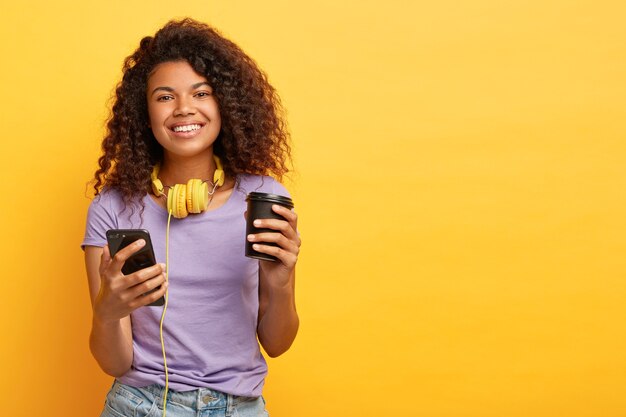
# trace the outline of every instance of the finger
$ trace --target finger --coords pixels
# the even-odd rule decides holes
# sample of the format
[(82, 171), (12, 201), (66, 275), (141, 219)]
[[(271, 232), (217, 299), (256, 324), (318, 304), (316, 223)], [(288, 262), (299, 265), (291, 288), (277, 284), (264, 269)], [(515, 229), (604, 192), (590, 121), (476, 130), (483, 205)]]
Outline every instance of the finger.
[(142, 283), (161, 274), (165, 274), (165, 264), (158, 263), (152, 266), (142, 269), (131, 274), (126, 276), (126, 280), (128, 287), (131, 287)]
[(247, 212), (248, 214), (247, 209), (245, 212), (244, 210), (243, 216), (244, 214), (244, 219), (248, 220), (247, 219)]
[(144, 281), (140, 284), (136, 285), (130, 289), (130, 293), (133, 299), (141, 296), (158, 287), (162, 285), (166, 282), (165, 274), (159, 274), (159, 275)]
[(138, 239), (138, 240), (130, 244), (116, 253), (113, 257), (111, 266), (117, 270), (121, 270), (126, 260), (132, 255), (137, 252), (144, 247), (146, 243), (144, 239)]
[(141, 295), (134, 299), (128, 306), (133, 310), (140, 307), (145, 306), (154, 302), (164, 296), (166, 292), (169, 284), (165, 282), (153, 292), (149, 293), (150, 294)]
[(248, 241), (255, 243), (266, 243), (268, 242), (277, 244), (284, 249), (297, 255), (299, 252), (300, 241), (298, 237), (295, 241), (286, 238), (283, 234), (274, 232), (269, 232), (267, 233), (251, 234), (247, 236)]
[(283, 249), (281, 247), (271, 246), (259, 244), (253, 244), (253, 249), (258, 252), (267, 254), (272, 255), (279, 259), (279, 261), (289, 268), (293, 268), (297, 261), (297, 256), (296, 254)]
[(288, 209), (285, 207), (278, 205), (273, 205), (272, 207), (273, 211), (282, 216), (289, 222), (293, 229), (297, 232), (297, 224), (298, 216), (296, 212), (292, 209)]
[(289, 239), (295, 240), (297, 234), (295, 230), (292, 225), (288, 222), (284, 220), (272, 219), (256, 219), (253, 223), (254, 226), (258, 228), (263, 228), (275, 230), (279, 231), (283, 234)]
[(283, 206), (278, 205), (274, 204), (276, 205), (272, 205), (272, 210), (276, 213), (282, 216), (288, 221), (291, 223), (297, 224), (297, 218), (298, 218), (297, 214), (293, 209), (289, 209)]

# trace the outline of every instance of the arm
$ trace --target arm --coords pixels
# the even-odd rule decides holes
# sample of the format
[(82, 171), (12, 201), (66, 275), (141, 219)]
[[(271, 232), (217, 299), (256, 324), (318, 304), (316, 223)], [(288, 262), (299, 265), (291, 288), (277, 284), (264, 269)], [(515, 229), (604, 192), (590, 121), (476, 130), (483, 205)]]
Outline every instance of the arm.
[(259, 323), (257, 329), (259, 340), (264, 349), (270, 357), (277, 357), (288, 350), (296, 337), (299, 325), (299, 319), (296, 311), (295, 300), (295, 271), (290, 274), (289, 280), (292, 282), (286, 286), (281, 288), (272, 285), (272, 278), (260, 273), (259, 316)]
[[(117, 253), (112, 259), (107, 246), (103, 248), (91, 246), (85, 247), (85, 261), (93, 312), (92, 327), (90, 337), (90, 347), (92, 354), (103, 371), (111, 376), (118, 377), (123, 375), (131, 368), (133, 357), (132, 334), (130, 314), (136, 308), (151, 303), (163, 295), (168, 285), (162, 272), (164, 268), (159, 264), (126, 276), (121, 273), (121, 268), (127, 258), (142, 247), (136, 242)], [(161, 288), (153, 293), (144, 296), (143, 294), (162, 284)]]
[[(275, 262), (261, 260), (259, 264), (259, 321), (257, 329), (259, 340), (264, 349), (270, 357), (276, 357), (287, 351), (295, 339), (299, 325), (299, 319), (296, 311), (295, 298), (295, 269), (301, 241), (296, 231), (297, 223), (297, 213), (275, 204), (272, 210), (284, 217), (287, 221), (271, 219), (255, 220), (255, 226), (277, 230), (281, 233), (261, 233), (247, 237), (251, 242), (255, 242), (254, 249), (260, 252), (276, 256), (279, 260)], [(271, 242), (278, 243), (278, 247), (263, 245), (262, 242)]]

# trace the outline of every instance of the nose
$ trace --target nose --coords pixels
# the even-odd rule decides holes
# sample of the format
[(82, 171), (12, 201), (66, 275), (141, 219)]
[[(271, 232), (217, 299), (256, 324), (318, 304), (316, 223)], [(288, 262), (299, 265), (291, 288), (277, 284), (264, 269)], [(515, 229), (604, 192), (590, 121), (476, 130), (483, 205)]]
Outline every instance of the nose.
[(174, 116), (184, 116), (192, 114), (195, 114), (195, 110), (192, 103), (191, 104), (191, 99), (183, 96), (180, 96), (176, 102), (176, 106), (174, 110)]

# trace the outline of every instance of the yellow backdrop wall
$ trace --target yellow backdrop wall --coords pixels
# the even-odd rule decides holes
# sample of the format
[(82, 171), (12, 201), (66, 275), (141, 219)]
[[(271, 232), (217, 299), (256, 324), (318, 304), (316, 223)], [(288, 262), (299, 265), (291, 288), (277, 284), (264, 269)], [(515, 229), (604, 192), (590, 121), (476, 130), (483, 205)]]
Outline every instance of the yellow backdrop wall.
[(622, 1), (587, 0), (471, 1), (207, 1), (168, 2), (157, 0), (90, 2), (26, 1), (2, 4), (0, 32), (2, 149), (0, 153), (2, 261), (0, 362), (5, 376), (0, 383), (2, 416), (97, 416), (112, 380), (100, 371), (88, 352), (90, 309), (80, 244), (88, 201), (85, 185), (95, 171), (109, 95), (120, 76), (121, 61), (146, 36), (172, 18), (190, 16), (212, 23), (261, 63), (284, 100), (294, 140), (296, 173), (288, 185), (295, 197), (304, 244), (298, 271), (298, 303), (302, 329), (290, 352), (272, 361), (265, 392), (272, 417), (409, 415), (436, 417), (479, 416), (626, 416), (626, 263), (624, 255), (626, 230), (626, 82), (626, 7)]

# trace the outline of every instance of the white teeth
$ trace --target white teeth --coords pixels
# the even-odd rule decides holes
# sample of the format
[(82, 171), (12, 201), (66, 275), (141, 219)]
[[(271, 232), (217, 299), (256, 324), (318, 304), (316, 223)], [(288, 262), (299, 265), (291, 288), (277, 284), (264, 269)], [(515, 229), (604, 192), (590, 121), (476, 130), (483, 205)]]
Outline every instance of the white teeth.
[(201, 126), (197, 124), (191, 124), (193, 125), (189, 125), (177, 126), (172, 129), (172, 130), (176, 132), (185, 132), (197, 130), (201, 128)]

